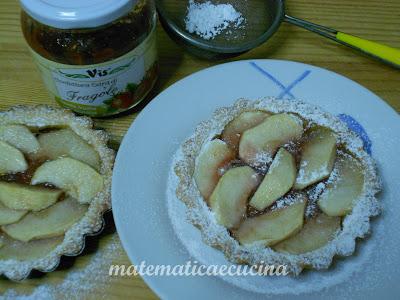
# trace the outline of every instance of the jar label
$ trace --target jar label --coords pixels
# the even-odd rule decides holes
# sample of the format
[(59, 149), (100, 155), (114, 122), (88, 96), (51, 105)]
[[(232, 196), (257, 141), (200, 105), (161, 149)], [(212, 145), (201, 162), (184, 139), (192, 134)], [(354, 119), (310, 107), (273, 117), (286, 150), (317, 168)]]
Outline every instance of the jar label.
[(36, 61), (46, 86), (57, 102), (61, 105), (80, 113), (92, 116), (102, 116), (114, 114), (125, 110), (133, 106), (145, 97), (154, 84), (157, 76), (155, 27), (149, 36), (137, 47), (128, 53), (114, 60), (99, 64), (93, 65), (67, 65), (54, 62), (44, 58), (31, 50)]

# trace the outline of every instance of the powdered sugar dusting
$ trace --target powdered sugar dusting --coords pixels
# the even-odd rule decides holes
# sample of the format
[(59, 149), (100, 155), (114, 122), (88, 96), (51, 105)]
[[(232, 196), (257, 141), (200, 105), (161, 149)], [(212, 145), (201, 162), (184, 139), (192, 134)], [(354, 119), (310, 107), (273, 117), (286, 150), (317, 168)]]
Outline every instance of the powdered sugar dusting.
[(291, 193), (277, 200), (271, 207), (271, 211), (279, 210), (285, 207), (287, 207), (294, 204), (295, 203), (299, 202), (304, 201), (304, 195), (303, 195), (300, 193)]
[(214, 4), (209, 1), (202, 3), (198, 3), (193, 0), (189, 0), (189, 3), (187, 15), (185, 19), (186, 30), (191, 33), (195, 33), (205, 40), (213, 39), (224, 31), (229, 27), (238, 28), (244, 24), (245, 20), (241, 13), (237, 11), (231, 4)]
[(321, 194), (324, 190), (326, 186), (326, 184), (322, 182), (320, 182), (311, 189), (308, 192), (308, 196), (309, 200), (314, 201), (316, 201)]
[(307, 161), (303, 160), (300, 165), (300, 168), (296, 179), (296, 183), (302, 185), (302, 184), (306, 185), (310, 182), (315, 182), (324, 177), (324, 175), (328, 173), (329, 175), (329, 169), (327, 165), (328, 164), (321, 165), (318, 169), (314, 170), (311, 172), (306, 172), (306, 167), (308, 163)]
[[(229, 261), (236, 262), (246, 262), (251, 265), (258, 264), (262, 261), (268, 264), (286, 264), (293, 274), (298, 275), (306, 265), (318, 270), (325, 269), (329, 267), (335, 255), (348, 256), (354, 252), (356, 238), (365, 236), (369, 229), (369, 218), (379, 213), (380, 207), (375, 196), (380, 189), (380, 182), (377, 176), (374, 160), (364, 151), (362, 141), (353, 133), (337, 118), (323, 111), (318, 107), (296, 100), (284, 100), (272, 98), (267, 98), (257, 101), (239, 100), (233, 106), (217, 109), (210, 120), (199, 124), (194, 135), (183, 144), (181, 150), (181, 159), (176, 162), (174, 169), (180, 180), (177, 190), (177, 196), (188, 206), (187, 215), (190, 221), (200, 229), (205, 243), (222, 250)], [(230, 236), (226, 229), (216, 223), (216, 221), (205, 202), (200, 195), (192, 178), (194, 166), (194, 158), (198, 156), (202, 145), (219, 134), (227, 123), (242, 112), (250, 109), (263, 110), (274, 113), (293, 113), (308, 121), (309, 124), (326, 127), (334, 131), (337, 136), (337, 142), (360, 161), (364, 170), (364, 180), (363, 193), (350, 214), (344, 218), (342, 231), (333, 240), (323, 247), (314, 251), (299, 255), (294, 255), (274, 252), (271, 248), (266, 248), (258, 246), (242, 246), (234, 238)]]
[(65, 235), (64, 241), (52, 251), (42, 258), (28, 261), (6, 260), (0, 260), (0, 273), (13, 280), (21, 280), (27, 277), (33, 268), (45, 272), (51, 271), (57, 266), (62, 255), (76, 255), (80, 253), (84, 245), (84, 236), (88, 234), (95, 234), (102, 228), (103, 224), (102, 214), (111, 207), (111, 183), (112, 169), (114, 161), (114, 152), (107, 147), (108, 136), (105, 132), (93, 129), (93, 123), (90, 118), (84, 117), (78, 117), (69, 110), (43, 105), (35, 106), (15, 106), (6, 111), (0, 112), (0, 125), (9, 124), (19, 124), (35, 128), (62, 127), (68, 127), (90, 144), (99, 154), (102, 163), (100, 173), (103, 177), (104, 181), (104, 185), (103, 190), (96, 195), (92, 200), (85, 216), (78, 222), (68, 229)]
[(307, 195), (308, 199), (307, 206), (305, 211), (305, 215), (306, 219), (313, 218), (318, 210), (317, 203), (317, 201), (320, 195), (322, 194), (326, 187), (326, 183), (322, 182), (321, 182), (313, 186), (309, 189), (308, 188)]
[(73, 270), (67, 274), (66, 278), (59, 284), (47, 284), (41, 285), (34, 289), (32, 293), (27, 295), (22, 295), (13, 289), (9, 290), (3, 295), (4, 299), (31, 300), (42, 299), (50, 300), (65, 299), (81, 299), (89, 297), (91, 291), (96, 291), (96, 293), (100, 293), (105, 290), (111, 278), (108, 274), (108, 269), (114, 260), (120, 257), (124, 252), (119, 240), (118, 235), (114, 234), (113, 236), (105, 247), (97, 251), (90, 260), (86, 267), (82, 269)]
[(273, 155), (272, 157), (271, 153), (263, 151), (264, 152), (258, 152), (255, 156), (254, 160), (249, 161), (249, 162), (252, 166), (256, 168), (262, 172), (266, 172), (268, 170), (268, 166), (270, 165), (273, 160)]
[[(221, 276), (220, 278), (232, 285), (248, 291), (264, 294), (262, 296), (285, 295), (293, 295), (308, 294), (316, 292), (322, 297), (327, 294), (331, 296), (333, 290), (336, 296), (346, 299), (351, 299), (350, 295), (344, 292), (343, 285), (347, 288), (354, 289), (351, 280), (358, 277), (360, 270), (365, 270), (371, 260), (377, 252), (375, 243), (366, 243), (360, 250), (357, 256), (349, 260), (340, 260), (335, 267), (330, 270), (329, 274), (322, 272), (308, 272), (301, 274), (301, 278), (283, 277), (243, 276)], [(191, 209), (189, 215), (187, 208), (176, 195), (176, 191), (179, 187), (181, 180), (175, 173), (175, 166), (185, 157), (180, 147), (173, 158), (168, 178), (166, 195), (168, 208), (168, 213), (176, 235), (190, 254), (192, 262), (194, 260), (207, 266), (212, 265), (232, 265), (219, 251), (203, 243), (210, 240), (205, 234), (201, 234), (199, 230), (191, 224), (192, 220), (193, 209)], [(213, 222), (213, 215), (207, 207), (200, 204), (202, 210), (198, 212), (200, 217), (206, 217), (205, 222)], [(371, 272), (368, 281), (362, 281), (362, 285), (356, 288), (363, 288), (364, 285), (370, 288), (377, 282), (373, 282), (375, 278)], [(214, 232), (217, 237), (220, 227), (216, 227)], [(250, 251), (261, 250), (258, 248), (249, 248)], [(381, 226), (376, 230), (382, 232)], [(227, 231), (222, 228), (223, 233)]]

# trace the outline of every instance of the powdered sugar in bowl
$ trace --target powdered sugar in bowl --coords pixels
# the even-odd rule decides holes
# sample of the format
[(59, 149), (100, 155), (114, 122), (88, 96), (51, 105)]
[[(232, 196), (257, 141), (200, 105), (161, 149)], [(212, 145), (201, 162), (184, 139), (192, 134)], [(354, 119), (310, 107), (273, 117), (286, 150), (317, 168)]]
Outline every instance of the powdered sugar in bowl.
[(223, 3), (213, 0), (202, 1), (188, 0), (183, 1), (175, 0), (156, 0), (157, 8), (162, 24), (171, 37), (195, 55), (209, 59), (215, 59), (224, 58), (237, 55), (247, 51), (265, 42), (269, 37), (273, 35), (278, 28), (284, 14), (283, 7), (283, 1), (265, 0), (242, 1), (234, 0)]

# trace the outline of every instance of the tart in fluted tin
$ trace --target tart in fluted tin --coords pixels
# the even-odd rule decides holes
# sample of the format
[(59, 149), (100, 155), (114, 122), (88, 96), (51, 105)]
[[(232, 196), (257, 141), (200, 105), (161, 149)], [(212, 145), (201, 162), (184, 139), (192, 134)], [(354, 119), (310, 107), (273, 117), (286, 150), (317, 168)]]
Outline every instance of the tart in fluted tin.
[(103, 213), (111, 208), (110, 192), (114, 153), (107, 145), (108, 137), (104, 131), (94, 130), (91, 118), (79, 117), (68, 110), (39, 105), (40, 106), (16, 106), (0, 113), (0, 252), (0, 273), (13, 280), (25, 279), (33, 269), (45, 272), (53, 271), (58, 265), (62, 255), (72, 256), (80, 253), (84, 247), (85, 236), (98, 233), (103, 227)]
[(230, 262), (254, 265), (285, 265), (290, 274), (299, 275), (304, 268), (325, 269), (331, 265), (334, 256), (351, 256), (354, 252), (357, 238), (363, 238), (370, 232), (370, 218), (380, 213), (380, 205), (376, 197), (381, 187), (374, 160), (364, 149), (362, 140), (339, 119), (315, 106), (301, 101), (267, 98), (258, 101), (240, 100), (233, 105), (216, 110), (210, 120), (200, 123), (193, 134), (180, 148), (180, 159), (176, 162), (175, 169), (179, 182), (176, 194), (186, 205), (188, 218), (201, 232), (205, 243), (221, 250)]

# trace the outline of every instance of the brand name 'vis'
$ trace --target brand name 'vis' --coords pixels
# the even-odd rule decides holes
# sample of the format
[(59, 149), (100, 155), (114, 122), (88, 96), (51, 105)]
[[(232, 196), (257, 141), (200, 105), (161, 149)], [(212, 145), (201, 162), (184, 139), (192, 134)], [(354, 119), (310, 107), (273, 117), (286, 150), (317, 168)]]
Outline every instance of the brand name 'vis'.
[(92, 78), (100, 77), (104, 77), (108, 75), (109, 75), (109, 73), (110, 69), (106, 69), (102, 70), (98, 69), (94, 69), (92, 70), (88, 70), (86, 71), (88, 75)]

